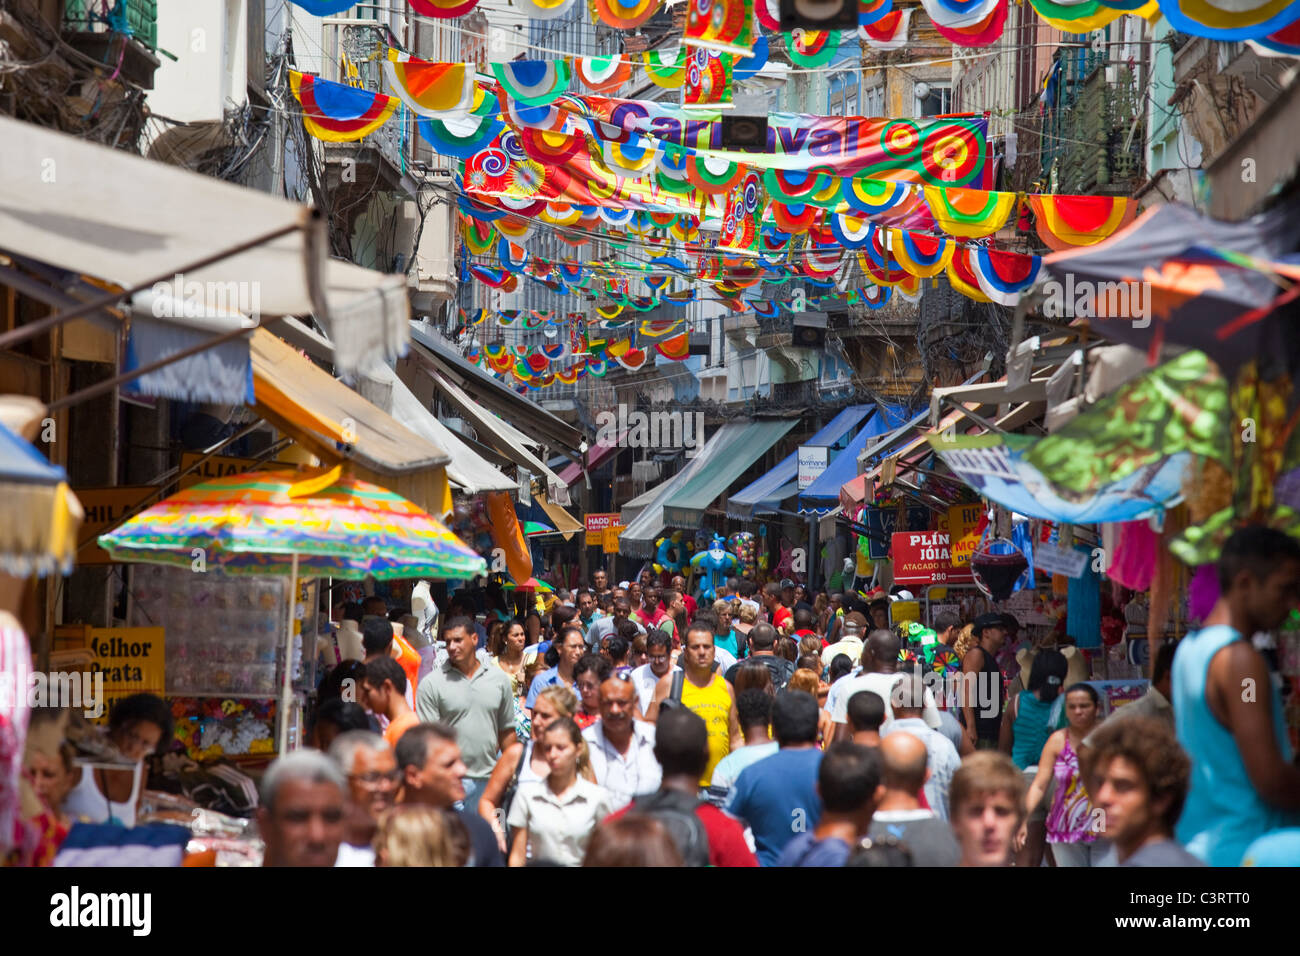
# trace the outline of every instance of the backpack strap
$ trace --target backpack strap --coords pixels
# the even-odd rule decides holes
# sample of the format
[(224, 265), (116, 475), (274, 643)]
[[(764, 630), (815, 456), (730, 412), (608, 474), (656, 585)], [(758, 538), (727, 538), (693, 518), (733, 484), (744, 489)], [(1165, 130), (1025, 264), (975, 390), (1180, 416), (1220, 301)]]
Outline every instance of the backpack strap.
[(683, 697), (685, 676), (684, 670), (677, 670), (673, 675), (670, 688), (669, 699), (675, 702), (680, 703)]

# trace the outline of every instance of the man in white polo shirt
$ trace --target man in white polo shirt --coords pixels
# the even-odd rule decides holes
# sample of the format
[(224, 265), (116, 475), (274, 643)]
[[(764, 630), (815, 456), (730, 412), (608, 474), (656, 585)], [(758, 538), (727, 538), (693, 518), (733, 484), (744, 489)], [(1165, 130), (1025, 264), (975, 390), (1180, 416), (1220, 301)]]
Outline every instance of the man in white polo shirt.
[(660, 786), (662, 771), (654, 755), (655, 725), (634, 718), (637, 701), (635, 686), (631, 680), (612, 676), (601, 683), (599, 691), (600, 719), (583, 731), (596, 782), (610, 792), (612, 808), (618, 809), (631, 802), (636, 796), (656, 792)]

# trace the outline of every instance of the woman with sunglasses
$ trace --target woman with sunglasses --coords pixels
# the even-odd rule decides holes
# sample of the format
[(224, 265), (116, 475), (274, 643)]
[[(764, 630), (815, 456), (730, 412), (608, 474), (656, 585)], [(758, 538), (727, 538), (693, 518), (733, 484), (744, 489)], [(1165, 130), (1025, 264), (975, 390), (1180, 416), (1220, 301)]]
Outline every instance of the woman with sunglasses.
[(532, 737), (526, 744), (514, 742), (501, 754), (481, 795), (477, 807), (479, 815), (492, 826), (503, 854), (507, 851), (505, 821), (514, 795), (521, 784), (545, 780), (549, 771), (543, 752), (536, 744), (548, 726), (561, 717), (572, 717), (578, 708), (579, 700), (573, 692), (560, 684), (544, 689), (537, 697), (532, 714), (531, 729)]

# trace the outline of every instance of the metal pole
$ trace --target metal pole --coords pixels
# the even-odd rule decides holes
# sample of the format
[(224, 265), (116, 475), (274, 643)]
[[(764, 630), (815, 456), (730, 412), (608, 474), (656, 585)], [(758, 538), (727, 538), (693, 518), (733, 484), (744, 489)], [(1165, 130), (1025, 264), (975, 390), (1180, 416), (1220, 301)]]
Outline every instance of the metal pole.
[(309, 219), (286, 226), (181, 267), (175, 268), (118, 292), (106, 294), (62, 312), (55, 313), (33, 323), (27, 324), (0, 335), (0, 350), (4, 350), (17, 343), (33, 337), (74, 319), (114, 306), (123, 299), (171, 279), (178, 273), (195, 271), (222, 260), (242, 253), (290, 233), (305, 229), (311, 223)]
[(298, 577), (298, 553), (292, 554), (291, 573), (289, 583), (285, 649), (280, 710), (280, 720), (278, 753), (281, 757), (288, 752), (289, 725), (292, 695), (292, 671), (293, 627), (295, 618), (297, 581)]

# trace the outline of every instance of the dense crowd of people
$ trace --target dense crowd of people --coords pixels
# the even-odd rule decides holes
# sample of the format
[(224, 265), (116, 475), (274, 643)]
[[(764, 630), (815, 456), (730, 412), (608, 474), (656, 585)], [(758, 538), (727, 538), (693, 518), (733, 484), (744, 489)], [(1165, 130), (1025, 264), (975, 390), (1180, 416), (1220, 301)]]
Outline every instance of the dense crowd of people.
[[(275, 833), (279, 809), (293, 818), (291, 839), (268, 838), (268, 863), (325, 860), (336, 841), (338, 865), (988, 866), (1229, 865), (1267, 857), (1300, 806), (1300, 772), (1291, 764), (1284, 725), (1227, 699), (1243, 676), (1265, 685), (1270, 675), (1250, 636), (1278, 627), (1298, 601), (1300, 547), (1280, 534), (1249, 528), (1231, 539), (1220, 563), (1221, 599), (1203, 628), (1157, 654), (1148, 695), (1102, 720), (1102, 703), (1072, 642), (1040, 638), (1018, 647), (1019, 623), (1008, 614), (985, 613), (968, 622), (944, 611), (918, 644), (913, 627), (891, 626), (890, 595), (810, 593), (794, 581), (729, 580), (711, 602), (690, 594), (681, 575), (662, 581), (650, 571), (613, 587), (599, 570), (588, 587), (511, 616), (497, 595), (456, 596), (441, 626), (441, 641), (412, 655), (386, 617), (361, 615), (369, 657), (352, 675), (362, 686), (361, 706), (322, 699), (312, 734), (330, 758), (311, 750), (284, 757), (264, 782), (263, 827)], [(401, 661), (422, 658), (414, 694)]]
[[(1069, 642), (1039, 638), (1017, 648), (1018, 622), (1007, 614), (985, 613), (968, 622), (943, 611), (928, 631), (891, 623), (889, 595), (809, 593), (794, 582), (727, 581), (713, 601), (696, 600), (680, 576), (662, 583), (651, 573), (611, 587), (603, 570), (593, 573), (591, 586), (509, 614), (499, 593), (453, 594), (432, 641), (419, 641), (405, 608), (389, 609), (381, 597), (334, 609), (361, 633), (365, 660), (338, 663), (321, 680), (305, 747), (276, 759), (262, 778), (258, 821), (268, 865), (357, 866), (842, 866), (1181, 866), (1298, 863), (1300, 784), (1269, 663), (1251, 638), (1277, 629), (1300, 602), (1300, 544), (1276, 531), (1248, 527), (1229, 538), (1219, 562), (1220, 598), (1201, 628), (1155, 655), (1148, 694), (1102, 719), (1102, 699), (1077, 673), (1082, 657)], [(171, 744), (171, 717), (162, 700), (139, 694), (112, 710), (108, 734), (135, 769), (78, 771), (58, 733), (33, 732), (26, 760), (30, 778), (60, 827), (78, 820), (133, 822), (145, 756)]]

